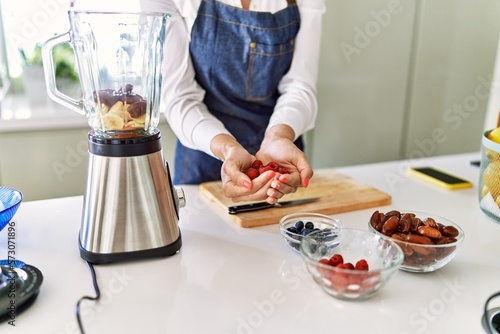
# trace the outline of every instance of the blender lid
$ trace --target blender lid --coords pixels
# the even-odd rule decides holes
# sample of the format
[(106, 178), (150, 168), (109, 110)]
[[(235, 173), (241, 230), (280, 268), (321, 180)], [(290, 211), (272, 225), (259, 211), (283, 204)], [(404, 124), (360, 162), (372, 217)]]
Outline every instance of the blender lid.
[(38, 295), (43, 279), (43, 275), (39, 269), (33, 266), (18, 260), (14, 261), (4, 260), (0, 260), (0, 322), (12, 320), (11, 313), (17, 315), (29, 307), (35, 300)]

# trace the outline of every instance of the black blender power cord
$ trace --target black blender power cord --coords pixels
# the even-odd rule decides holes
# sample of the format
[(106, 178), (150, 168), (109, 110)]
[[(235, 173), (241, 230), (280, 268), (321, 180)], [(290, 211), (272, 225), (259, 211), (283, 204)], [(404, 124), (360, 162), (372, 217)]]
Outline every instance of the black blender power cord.
[(83, 327), (83, 326), (80, 315), (80, 305), (83, 300), (85, 300), (98, 301), (100, 297), (100, 292), (96, 277), (96, 274), (93, 266), (90, 262), (86, 261), (91, 273), (92, 279), (93, 284), (96, 295), (95, 297), (84, 296), (79, 299), (76, 305), (76, 315), (79, 328), (81, 333), (83, 334), (85, 333)]

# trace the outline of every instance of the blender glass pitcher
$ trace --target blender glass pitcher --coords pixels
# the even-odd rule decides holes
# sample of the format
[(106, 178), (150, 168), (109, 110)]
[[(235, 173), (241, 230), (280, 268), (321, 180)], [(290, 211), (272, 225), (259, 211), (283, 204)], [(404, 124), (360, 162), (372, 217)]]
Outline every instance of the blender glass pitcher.
[[(169, 14), (145, 12), (132, 13), (114, 12), (77, 11), (69, 10), (70, 30), (63, 34), (54, 36), (43, 45), (43, 58), (48, 94), (53, 100), (71, 109), (87, 116), (89, 124), (97, 135), (110, 138), (136, 137), (150, 134), (158, 126), (162, 60), (166, 25)], [(52, 51), (55, 46), (64, 43), (70, 43), (74, 51), (82, 92), (81, 100), (77, 100), (62, 93), (57, 89)]]

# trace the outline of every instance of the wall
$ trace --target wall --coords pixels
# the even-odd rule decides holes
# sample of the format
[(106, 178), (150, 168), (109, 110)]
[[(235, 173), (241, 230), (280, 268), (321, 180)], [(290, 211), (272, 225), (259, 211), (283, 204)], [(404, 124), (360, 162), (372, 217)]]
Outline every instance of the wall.
[(347, 165), (466, 152), (477, 151), (483, 127), (491, 78), (500, 28), (500, 2), (493, 0), (399, 0), (384, 0), (362, 1), (336, 0), (327, 2), (327, 13), (324, 20), (318, 89), (319, 111), (317, 126), (308, 136), (308, 154), (315, 168)]
[(495, 66), (493, 74), (492, 84), (490, 89), (491, 93), (489, 98), (484, 128), (485, 131), (495, 128), (499, 120), (500, 106), (500, 36), (499, 36)]
[[(408, 136), (402, 151), (404, 157), (410, 157), (419, 152), (426, 153), (426, 149), (422, 147), (425, 142), (429, 148), (434, 144), (435, 150), (425, 155), (438, 155), (477, 151), (480, 145), (496, 54), (500, 25), (498, 18), (500, 11), (500, 2), (496, 0), (482, 0), (478, 1), (462, 0), (433, 1), (429, 0), (421, 3), (420, 18), (413, 79), (410, 85), (409, 96), (410, 100), (407, 121)], [(435, 131), (442, 131), (442, 139), (438, 142), (430, 143)]]

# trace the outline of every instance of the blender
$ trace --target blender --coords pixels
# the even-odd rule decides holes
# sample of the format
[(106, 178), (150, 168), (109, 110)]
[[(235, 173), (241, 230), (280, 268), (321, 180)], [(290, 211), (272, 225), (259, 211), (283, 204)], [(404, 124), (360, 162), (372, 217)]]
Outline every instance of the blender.
[[(163, 157), (160, 132), (157, 128), (159, 121), (159, 106), (162, 77), (163, 48), (169, 14), (146, 12), (104, 12), (68, 10), (70, 30), (47, 40), (42, 49), (42, 55), (48, 94), (57, 103), (86, 116), (91, 129), (88, 134), (89, 160), (79, 240), (80, 256), (90, 263), (104, 263), (173, 255), (182, 247), (181, 234), (178, 225), (179, 211), (185, 204), (184, 191), (173, 186), (168, 165)], [(53, 48), (62, 43), (69, 43), (73, 49), (82, 91), (81, 99), (75, 99), (60, 92), (56, 86)]]

